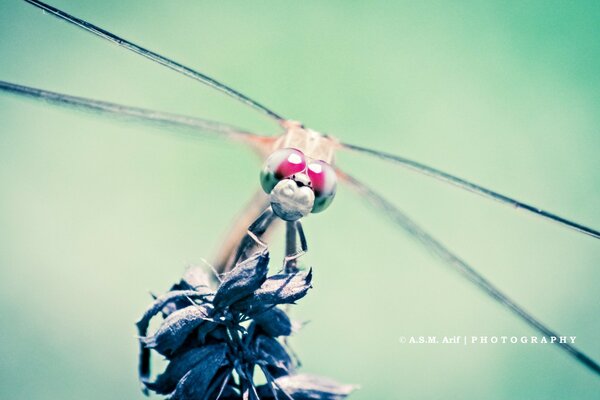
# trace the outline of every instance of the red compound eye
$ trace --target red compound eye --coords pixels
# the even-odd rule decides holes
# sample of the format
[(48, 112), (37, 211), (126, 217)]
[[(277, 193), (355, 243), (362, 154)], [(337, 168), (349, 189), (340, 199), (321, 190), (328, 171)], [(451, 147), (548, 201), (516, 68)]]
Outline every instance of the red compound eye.
[(337, 184), (337, 177), (334, 169), (327, 163), (323, 161), (314, 161), (309, 164), (307, 168), (307, 172), (312, 184), (312, 187), (315, 194), (315, 200), (312, 211), (314, 213), (320, 212), (326, 209), (333, 200), (336, 192)]
[(270, 193), (277, 183), (281, 180), (303, 171), (306, 169), (306, 162), (304, 154), (299, 150), (291, 148), (286, 148), (277, 150), (271, 154), (265, 162), (260, 178), (262, 188), (266, 193)]

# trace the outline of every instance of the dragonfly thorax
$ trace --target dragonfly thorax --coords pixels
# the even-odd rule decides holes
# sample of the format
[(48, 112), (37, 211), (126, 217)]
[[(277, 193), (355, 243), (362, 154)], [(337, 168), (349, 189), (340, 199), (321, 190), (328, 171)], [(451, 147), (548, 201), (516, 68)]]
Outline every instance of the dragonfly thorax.
[(339, 147), (339, 142), (333, 138), (311, 129), (304, 127), (301, 123), (294, 121), (285, 121), (283, 125), (286, 131), (278, 140), (274, 142), (273, 151), (284, 148), (294, 148), (300, 150), (307, 158), (315, 160), (321, 160), (333, 166), (335, 152)]

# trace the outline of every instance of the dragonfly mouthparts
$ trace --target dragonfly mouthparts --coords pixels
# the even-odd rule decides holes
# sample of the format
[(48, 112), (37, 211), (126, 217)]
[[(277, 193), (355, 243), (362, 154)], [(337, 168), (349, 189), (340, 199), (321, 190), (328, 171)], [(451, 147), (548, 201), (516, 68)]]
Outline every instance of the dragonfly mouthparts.
[(288, 221), (295, 221), (309, 214), (313, 208), (315, 197), (313, 190), (309, 187), (292, 179), (283, 179), (274, 187), (270, 194), (270, 200), (274, 213), (282, 219)]
[(298, 186), (299, 187), (308, 186), (306, 187), (311, 187), (311, 181), (308, 175), (304, 173), (300, 173), (292, 175), (292, 179)]

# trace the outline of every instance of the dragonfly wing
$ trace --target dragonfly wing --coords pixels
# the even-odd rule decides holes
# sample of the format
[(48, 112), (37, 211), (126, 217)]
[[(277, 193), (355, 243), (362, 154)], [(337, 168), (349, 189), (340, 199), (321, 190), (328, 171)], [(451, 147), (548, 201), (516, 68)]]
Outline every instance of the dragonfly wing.
[[(226, 235), (213, 261), (213, 265), (216, 271), (223, 273), (232, 269), (239, 255), (240, 249), (247, 249), (252, 243), (252, 239), (246, 235), (249, 228), (263, 213), (270, 205), (268, 196), (261, 190), (259, 189), (235, 220), (235, 222)], [(273, 227), (279, 224), (279, 219), (275, 219), (268, 222), (271, 227), (266, 226), (265, 229)], [(268, 229), (267, 235), (273, 230)], [(261, 239), (266, 237), (264, 234)]]
[(103, 101), (69, 95), (16, 84), (8, 82), (0, 81), (0, 91), (5, 93), (45, 102), (54, 105), (70, 109), (89, 112), (103, 116), (173, 128), (189, 128), (196, 132), (208, 133), (230, 139), (235, 139), (255, 143), (260, 146), (260, 143), (269, 142), (272, 138), (252, 133), (228, 124), (177, 114), (168, 113)]
[(386, 161), (395, 163), (409, 169), (453, 185), (465, 190), (469, 191), (510, 206), (533, 214), (595, 238), (600, 239), (600, 231), (580, 224), (539, 208), (517, 200), (463, 179), (426, 165), (400, 156), (346, 143), (340, 143), (341, 148), (369, 155)]
[(268, 108), (244, 95), (228, 86), (208, 76), (175, 61), (129, 41), (91, 23), (76, 17), (50, 5), (36, 0), (24, 0), (28, 3), (64, 21), (74, 25), (99, 37), (104, 39), (164, 66), (181, 74), (204, 84), (230, 96), (243, 103), (259, 111), (280, 123), (284, 121), (283, 117)]
[[(492, 298), (504, 306), (539, 332), (547, 337), (556, 337), (561, 336), (547, 327), (517, 304), (480, 274), (469, 264), (442, 244), (403, 212), (390, 202), (360, 181), (339, 170), (338, 175), (342, 181), (366, 200), (379, 212), (383, 214), (397, 226), (419, 242), (428, 250), (443, 261), (447, 265), (456, 271)], [(586, 355), (567, 343), (556, 341), (555, 343), (579, 362), (591, 370), (600, 375), (600, 365)]]
[[(268, 156), (277, 137), (258, 135), (227, 124), (207, 120), (199, 118), (157, 111), (59, 93), (12, 83), (0, 81), (0, 91), (6, 93), (45, 102), (54, 105), (78, 111), (83, 111), (102, 116), (161, 126), (172, 129), (187, 128), (192, 130), (196, 133), (203, 133), (243, 142), (248, 145), (262, 158)], [(261, 214), (269, 205), (268, 199), (262, 190), (254, 195), (251, 201), (227, 235), (216, 257), (215, 266), (218, 271), (223, 272), (231, 268), (237, 250), (244, 238), (248, 228)]]

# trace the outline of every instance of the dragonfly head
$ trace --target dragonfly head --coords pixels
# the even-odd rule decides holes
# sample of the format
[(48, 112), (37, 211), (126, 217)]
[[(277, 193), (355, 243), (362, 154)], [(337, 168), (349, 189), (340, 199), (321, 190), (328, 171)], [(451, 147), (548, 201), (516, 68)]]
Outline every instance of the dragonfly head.
[(271, 206), (276, 215), (287, 221), (294, 221), (306, 216), (310, 213), (317, 213), (326, 209), (333, 200), (336, 192), (337, 180), (334, 168), (324, 161), (308, 159), (300, 150), (292, 148), (283, 148), (275, 151), (266, 160), (260, 175), (261, 186), (270, 197)]

